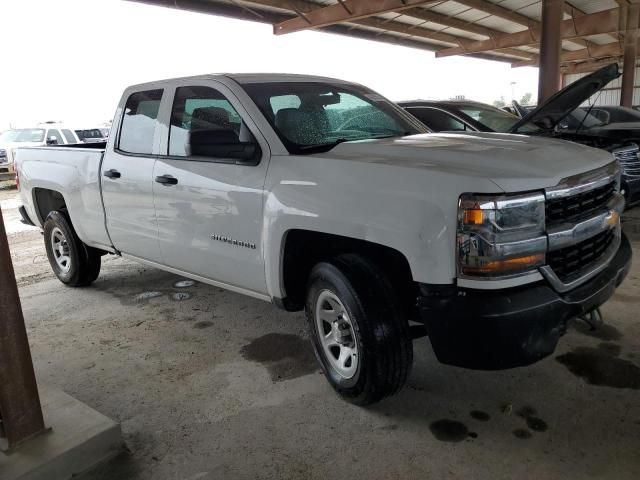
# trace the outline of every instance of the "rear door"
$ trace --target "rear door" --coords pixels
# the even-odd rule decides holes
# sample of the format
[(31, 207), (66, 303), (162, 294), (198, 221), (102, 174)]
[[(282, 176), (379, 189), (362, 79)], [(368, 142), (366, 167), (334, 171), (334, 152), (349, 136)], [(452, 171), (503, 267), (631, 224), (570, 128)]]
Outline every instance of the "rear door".
[(164, 91), (161, 87), (137, 91), (129, 91), (125, 94), (126, 102), (119, 107), (117, 115), (118, 121), (116, 138), (109, 144), (101, 169), (102, 190), (108, 230), (113, 245), (123, 253), (149, 261), (160, 262), (161, 256), (157, 237), (158, 231), (153, 199), (153, 183), (152, 178), (158, 143), (158, 116)]
[[(269, 158), (268, 145), (242, 105), (227, 87), (217, 82), (202, 80), (183, 85), (176, 84), (172, 93), (173, 101), (163, 113), (162, 123), (167, 126), (167, 134), (162, 136), (161, 152), (155, 165), (153, 186), (161, 249), (165, 265), (233, 287), (259, 294), (266, 294), (266, 286), (262, 242), (263, 220), (263, 190)], [(241, 148), (243, 144), (257, 145), (256, 154), (250, 159), (242, 160), (225, 156), (225, 149), (231, 150)], [(207, 137), (206, 145), (196, 145), (196, 138)]]

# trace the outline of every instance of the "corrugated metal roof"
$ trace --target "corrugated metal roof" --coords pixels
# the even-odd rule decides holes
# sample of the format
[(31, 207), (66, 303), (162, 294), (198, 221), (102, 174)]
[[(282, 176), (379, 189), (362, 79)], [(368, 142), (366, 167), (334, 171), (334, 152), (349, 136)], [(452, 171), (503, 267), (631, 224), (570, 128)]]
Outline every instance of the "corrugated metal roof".
[[(542, 0), (450, 0), (428, 1), (405, 0), (378, 2), (374, 0), (131, 0), (147, 3), (270, 23), (278, 26), (275, 30), (278, 34), (308, 28), (437, 51), (439, 56), (462, 54), (524, 65), (522, 55), (529, 56), (529, 65), (536, 65), (538, 46), (536, 42), (542, 11)], [(612, 44), (605, 52), (615, 58), (620, 57), (618, 32), (602, 31), (589, 30), (590, 35), (563, 39), (563, 49), (571, 54), (566, 63), (604, 57), (596, 49), (594, 53), (586, 47)], [(567, 0), (564, 18), (569, 21), (575, 15), (574, 25), (580, 22), (598, 23), (589, 16), (599, 12), (612, 18), (618, 15), (619, 7), (617, 0)], [(515, 34), (531, 30), (531, 34), (516, 42), (504, 35)], [(506, 43), (501, 41), (504, 37), (509, 39)], [(613, 19), (606, 25), (614, 25)]]

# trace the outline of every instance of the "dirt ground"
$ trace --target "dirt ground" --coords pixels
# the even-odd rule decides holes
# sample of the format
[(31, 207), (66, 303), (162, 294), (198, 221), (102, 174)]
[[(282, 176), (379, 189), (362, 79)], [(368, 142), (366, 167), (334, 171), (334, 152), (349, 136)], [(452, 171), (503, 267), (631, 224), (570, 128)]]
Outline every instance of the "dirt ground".
[[(0, 200), (8, 233), (38, 380), (61, 389), (121, 423), (128, 451), (86, 476), (90, 480), (124, 479), (183, 480), (208, 479), (445, 479), (640, 479), (640, 260), (636, 257), (629, 277), (604, 309), (606, 325), (594, 332), (577, 322), (562, 340), (556, 354), (531, 367), (497, 372), (477, 372), (441, 365), (435, 359), (427, 338), (415, 341), (415, 364), (407, 386), (401, 393), (370, 408), (357, 408), (338, 399), (318, 370), (307, 337), (303, 315), (281, 312), (275, 306), (202, 284), (178, 286), (179, 277), (111, 256), (104, 258), (102, 274), (92, 287), (77, 289), (65, 288), (51, 274), (39, 231), (18, 223), (16, 191), (0, 191)], [(636, 249), (640, 244), (640, 212), (631, 211), (624, 221)]]

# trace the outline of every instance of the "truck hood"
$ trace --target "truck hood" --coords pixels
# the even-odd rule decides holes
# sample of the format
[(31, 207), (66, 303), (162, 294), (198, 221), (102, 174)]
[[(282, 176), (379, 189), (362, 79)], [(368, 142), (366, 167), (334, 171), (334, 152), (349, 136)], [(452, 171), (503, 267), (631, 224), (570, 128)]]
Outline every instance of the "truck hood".
[(617, 63), (612, 63), (572, 83), (552, 96), (520, 120), (510, 129), (510, 133), (526, 133), (519, 130), (525, 125), (531, 123), (545, 131), (553, 130), (567, 115), (578, 107), (590, 97), (609, 83), (621, 75)]
[(564, 178), (601, 167), (613, 161), (610, 153), (563, 140), (507, 134), (474, 132), (470, 133), (440, 133), (412, 135), (406, 137), (358, 141), (341, 143), (328, 152), (313, 155), (317, 156), (401, 167), (444, 172), (453, 175), (488, 179), (501, 189), (508, 192), (545, 188), (556, 185)]

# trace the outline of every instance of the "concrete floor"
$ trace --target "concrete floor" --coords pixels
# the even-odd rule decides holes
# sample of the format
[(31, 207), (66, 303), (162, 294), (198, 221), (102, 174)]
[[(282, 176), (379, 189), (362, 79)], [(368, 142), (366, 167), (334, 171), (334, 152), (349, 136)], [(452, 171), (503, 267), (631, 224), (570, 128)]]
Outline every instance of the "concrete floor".
[[(14, 194), (0, 191), (38, 380), (61, 389), (121, 423), (128, 451), (88, 476), (92, 480), (123, 479), (360, 479), (452, 478), (639, 479), (640, 473), (640, 259), (636, 258), (630, 275), (604, 310), (607, 325), (594, 333), (576, 324), (563, 339), (555, 355), (529, 368), (498, 372), (475, 372), (438, 364), (426, 338), (415, 342), (415, 363), (407, 387), (398, 395), (365, 410), (340, 401), (318, 370), (308, 341), (302, 314), (286, 314), (272, 305), (201, 284), (179, 289), (173, 285), (181, 278), (113, 257), (105, 257), (102, 274), (92, 287), (80, 289), (65, 288), (51, 275), (39, 232), (16, 223)], [(637, 249), (640, 244), (640, 212), (630, 212), (627, 227)]]

